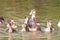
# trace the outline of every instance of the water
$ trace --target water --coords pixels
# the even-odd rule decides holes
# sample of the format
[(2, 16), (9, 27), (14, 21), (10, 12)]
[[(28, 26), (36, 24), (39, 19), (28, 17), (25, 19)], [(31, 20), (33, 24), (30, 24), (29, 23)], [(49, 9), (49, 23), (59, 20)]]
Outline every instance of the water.
[[(12, 39), (15, 40), (60, 40), (60, 32), (54, 32), (50, 33), (38, 32), (20, 32), (18, 33), (12, 33)], [(0, 33), (0, 39), (2, 40), (6, 39), (4, 40), (8, 40), (8, 36), (9, 38), (8, 34), (4, 33), (5, 34)]]
[(45, 40), (43, 39), (48, 40), (52, 39), (51, 38), (51, 34), (50, 33), (44, 34), (46, 33), (34, 32), (30, 32), (28, 33), (22, 33), (22, 40)]
[(29, 32), (31, 33), (26, 34), (28, 33), (22, 33), (22, 40), (55, 40), (60, 39), (60, 38), (58, 38), (60, 35), (60, 34), (56, 32), (54, 33), (47, 33), (35, 32)]

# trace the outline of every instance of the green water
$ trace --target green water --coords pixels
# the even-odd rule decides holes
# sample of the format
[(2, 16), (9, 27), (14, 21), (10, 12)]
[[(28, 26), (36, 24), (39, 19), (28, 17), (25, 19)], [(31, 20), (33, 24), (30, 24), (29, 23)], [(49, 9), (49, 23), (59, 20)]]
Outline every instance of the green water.
[[(60, 33), (56, 32), (52, 33), (48, 33), (36, 32), (30, 32), (26, 33), (28, 32), (24, 32), (22, 33), (13, 33), (12, 39), (15, 40), (60, 40)], [(8, 34), (1, 34), (2, 36), (1, 35), (0, 40), (8, 40)]]
[[(37, 12), (35, 13), (37, 13), (36, 17), (36, 21), (41, 24), (42, 28), (43, 27), (46, 25), (46, 21), (49, 20), (53, 23), (52, 24), (57, 31), (57, 24), (60, 19), (60, 0), (0, 0), (0, 16), (3, 16), (5, 20), (6, 21), (10, 19), (13, 19), (17, 21), (18, 25), (18, 29), (21, 29), (21, 24), (23, 23), (23, 19), (22, 21), (20, 20), (24, 18), (25, 15), (29, 15), (29, 13), (31, 10), (31, 9), (35, 8)], [(60, 40), (60, 33), (58, 32), (54, 32), (50, 34), (48, 34), (48, 37), (45, 33), (39, 32), (41, 33), (13, 33), (13, 40)], [(4, 30), (0, 30), (0, 40), (8, 40), (8, 34), (6, 34)], [(2, 27), (5, 29), (6, 27), (6, 25)], [(46, 38), (49, 37), (51, 38)]]

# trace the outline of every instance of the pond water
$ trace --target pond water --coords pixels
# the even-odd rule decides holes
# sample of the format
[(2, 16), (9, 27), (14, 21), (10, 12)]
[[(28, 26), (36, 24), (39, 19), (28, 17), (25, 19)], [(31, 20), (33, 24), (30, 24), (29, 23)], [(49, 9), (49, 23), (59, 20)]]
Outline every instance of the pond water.
[[(12, 40), (60, 40), (60, 32), (56, 31), (51, 33), (39, 32), (22, 32), (16, 33), (12, 33)], [(9, 37), (8, 34), (3, 31), (1, 31), (0, 34), (0, 40), (8, 40)]]
[(60, 33), (59, 32), (47, 33), (35, 32), (30, 32), (26, 33), (28, 32), (22, 32), (24, 33), (17, 34), (12, 37), (15, 38), (13, 37), (17, 38), (14, 40), (20, 40), (18, 39), (23, 40), (59, 40), (60, 39), (59, 36), (60, 38)]

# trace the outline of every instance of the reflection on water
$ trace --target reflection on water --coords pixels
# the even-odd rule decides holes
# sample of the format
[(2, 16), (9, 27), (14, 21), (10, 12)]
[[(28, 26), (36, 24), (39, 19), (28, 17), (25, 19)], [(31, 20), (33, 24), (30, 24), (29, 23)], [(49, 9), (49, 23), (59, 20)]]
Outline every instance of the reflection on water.
[(46, 34), (38, 32), (31, 32), (27, 33), (22, 33), (22, 40), (51, 40), (51, 33), (46, 33)]
[(51, 33), (47, 33), (47, 40), (51, 40)]
[(38, 39), (37, 35), (38, 37), (37, 32), (30, 32), (28, 33), (22, 33), (22, 40), (38, 40), (39, 38)]
[(37, 32), (31, 32), (29, 36), (29, 40), (38, 40), (37, 36)]
[(12, 40), (12, 34), (13, 33), (9, 32), (9, 36), (8, 40)]

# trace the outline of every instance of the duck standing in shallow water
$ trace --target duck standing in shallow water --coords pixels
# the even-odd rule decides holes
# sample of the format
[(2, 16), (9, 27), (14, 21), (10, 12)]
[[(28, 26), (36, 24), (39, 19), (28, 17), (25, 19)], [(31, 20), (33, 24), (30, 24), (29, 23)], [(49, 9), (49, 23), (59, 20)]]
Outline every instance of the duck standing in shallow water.
[(54, 31), (54, 29), (50, 21), (47, 21), (47, 25), (45, 29), (45, 32), (50, 32)]
[(20, 31), (24, 32), (22, 31), (26, 32), (27, 31), (28, 32), (29, 31), (28, 24), (28, 16), (25, 16), (24, 20), (24, 24), (22, 24), (22, 30)]
[(36, 10), (34, 9), (32, 9), (30, 13), (31, 16), (28, 23), (29, 27), (29, 30), (32, 31), (37, 31), (37, 27), (36, 20)]
[(8, 32), (10, 27), (12, 28), (12, 32), (17, 32), (16, 28), (17, 30), (17, 27), (14, 20), (9, 20), (7, 24), (7, 27), (6, 32)]
[(51, 23), (50, 21), (47, 21), (47, 26), (46, 31), (50, 31)]

